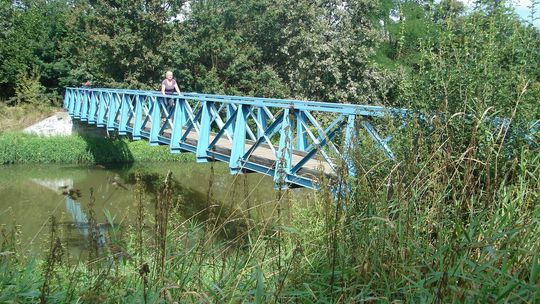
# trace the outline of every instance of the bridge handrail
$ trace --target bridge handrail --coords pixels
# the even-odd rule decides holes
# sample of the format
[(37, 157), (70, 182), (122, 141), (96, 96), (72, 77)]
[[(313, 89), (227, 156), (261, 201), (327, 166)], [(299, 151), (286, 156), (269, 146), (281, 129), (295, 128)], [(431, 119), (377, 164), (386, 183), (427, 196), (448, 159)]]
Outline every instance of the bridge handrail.
[[(310, 101), (286, 99), (225, 95), (191, 92), (183, 92), (178, 95), (166, 95), (167, 98), (180, 99), (198, 98), (207, 101), (222, 102), (232, 104), (239, 104), (293, 109), (304, 110), (309, 110), (353, 115), (359, 115), (371, 117), (382, 117), (388, 114), (394, 116), (402, 116), (400, 117), (414, 116), (426, 122), (428, 121), (425, 115), (420, 114), (415, 111), (404, 108), (390, 108), (382, 106), (336, 103), (317, 101)], [(126, 89), (83, 87), (66, 87), (66, 89), (73, 89), (89, 91), (102, 91), (112, 93), (120, 93), (137, 94), (152, 97), (158, 97), (162, 98), (165, 96), (158, 91)], [(534, 134), (540, 131), (540, 120), (530, 122), (523, 132), (523, 136), (530, 142)], [(511, 123), (511, 119), (507, 118), (494, 117), (490, 119), (494, 126), (503, 127), (508, 127)]]
[[(280, 99), (256, 97), (233, 96), (191, 92), (186, 92), (178, 95), (166, 95), (166, 97), (174, 99), (181, 98), (189, 99), (189, 97), (210, 101), (250, 105), (293, 109), (305, 110), (309, 110), (347, 114), (355, 114), (359, 115), (381, 117), (387, 114), (407, 115), (413, 112), (402, 108), (390, 108), (382, 106), (335, 103), (316, 101), (309, 101), (285, 99)], [(136, 94), (155, 97), (165, 97), (158, 91), (151, 91), (126, 89), (93, 88), (81, 87), (68, 87), (65, 89), (74, 89), (92, 92), (97, 91), (112, 93), (119, 93)]]

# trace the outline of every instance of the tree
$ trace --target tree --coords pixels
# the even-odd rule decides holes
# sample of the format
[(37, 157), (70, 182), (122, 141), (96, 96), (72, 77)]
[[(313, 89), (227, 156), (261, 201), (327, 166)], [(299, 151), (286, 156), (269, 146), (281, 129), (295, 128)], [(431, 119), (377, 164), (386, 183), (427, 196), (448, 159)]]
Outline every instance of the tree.
[(174, 17), (178, 14), (183, 3), (183, 0), (161, 1), (155, 0), (145, 1), (141, 0), (119, 1), (91, 1), (87, 4), (79, 3), (76, 9), (79, 14), (71, 21), (73, 42), (68, 43), (74, 54), (75, 60), (85, 63), (83, 70), (76, 70), (73, 76), (78, 77), (83, 75), (92, 79), (94, 83), (108, 86), (140, 88), (156, 88), (165, 71), (164, 67), (174, 60), (170, 55), (170, 50), (165, 49), (164, 42), (173, 36), (172, 25)]
[(65, 2), (53, 0), (52, 1), (34, 0), (18, 1), (14, 2), (2, 0), (0, 6), (0, 26), (2, 30), (0, 36), (0, 86), (3, 97), (13, 96), (20, 75), (26, 75), (31, 72), (38, 71), (43, 85), (50, 89), (58, 89), (58, 78), (67, 73), (61, 64), (62, 59), (59, 53), (59, 44), (64, 31), (64, 17), (66, 13)]

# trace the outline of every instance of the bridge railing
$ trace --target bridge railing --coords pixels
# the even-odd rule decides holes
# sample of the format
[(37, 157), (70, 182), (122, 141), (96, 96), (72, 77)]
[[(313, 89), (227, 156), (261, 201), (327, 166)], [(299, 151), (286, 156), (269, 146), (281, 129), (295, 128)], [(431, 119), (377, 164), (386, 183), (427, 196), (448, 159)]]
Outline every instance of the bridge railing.
[(382, 137), (370, 119), (389, 115), (406, 115), (407, 109), (387, 109), (383, 107), (291, 100), (190, 93), (165, 96), (158, 92), (136, 90), (93, 88), (67, 88), (63, 105), (71, 116), (85, 122), (117, 132), (121, 135), (131, 134), (133, 139), (147, 138), (152, 145), (164, 144), (169, 145), (172, 153), (187, 151), (195, 153), (198, 162), (217, 160), (227, 162), (232, 173), (248, 170), (270, 175), (278, 184), (293, 184), (315, 189), (319, 174), (335, 175), (340, 161), (344, 160), (350, 163), (346, 152), (361, 128), (389, 158), (395, 157), (388, 144), (391, 137)]

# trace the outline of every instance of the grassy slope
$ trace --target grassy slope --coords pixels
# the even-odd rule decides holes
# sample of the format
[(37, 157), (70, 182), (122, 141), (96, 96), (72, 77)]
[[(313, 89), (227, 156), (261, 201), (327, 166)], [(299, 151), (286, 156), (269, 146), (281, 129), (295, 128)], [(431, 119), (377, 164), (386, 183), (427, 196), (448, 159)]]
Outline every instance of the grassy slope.
[(93, 137), (87, 138), (79, 136), (55, 137), (42, 137), (20, 133), (7, 133), (0, 136), (0, 164), (33, 163), (59, 163), (82, 164), (111, 163), (117, 163), (143, 161), (183, 161), (192, 160), (193, 156), (189, 154), (170, 154), (168, 146), (151, 147), (147, 141), (131, 141), (127, 139), (114, 139)]
[(10, 132), (21, 130), (50, 116), (55, 112), (61, 110), (60, 108), (50, 106), (36, 105), (29, 105), (25, 104), (20, 106), (6, 106), (4, 103), (0, 102), (0, 134)]
[(33, 163), (64, 163), (77, 164), (116, 163), (140, 161), (177, 161), (194, 160), (193, 156), (188, 154), (171, 154), (166, 146), (150, 147), (146, 141), (134, 142), (124, 139), (92, 138), (78, 136), (56, 137), (41, 137), (20, 133), (21, 130), (51, 115), (61, 109), (50, 106), (38, 106), (30, 105), (10, 106), (0, 103), (0, 164)]

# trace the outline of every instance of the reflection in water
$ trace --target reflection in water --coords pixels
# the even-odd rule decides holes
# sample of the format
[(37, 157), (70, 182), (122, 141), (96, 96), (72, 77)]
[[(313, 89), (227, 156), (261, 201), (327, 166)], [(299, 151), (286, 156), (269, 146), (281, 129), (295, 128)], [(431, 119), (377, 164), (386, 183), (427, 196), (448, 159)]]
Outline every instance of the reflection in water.
[[(97, 224), (96, 227), (92, 227), (85, 212), (82, 208), (80, 203), (76, 201), (76, 198), (82, 197), (80, 189), (74, 189), (74, 180), (69, 178), (63, 179), (47, 179), (31, 178), (30, 180), (36, 184), (48, 189), (56, 193), (60, 192), (64, 196), (65, 204), (65, 208), (67, 212), (71, 217), (72, 221), (65, 222), (67, 228), (75, 228), (87, 243), (89, 236), (93, 235), (97, 237), (97, 243), (100, 247), (106, 244), (106, 231), (109, 225), (107, 224)], [(114, 179), (119, 179), (116, 175)]]
[(31, 178), (30, 180), (35, 183), (46, 188), (55, 192), (59, 190), (68, 189), (73, 188), (73, 179), (69, 178), (63, 179), (47, 179)]
[(89, 224), (88, 218), (84, 211), (82, 210), (81, 205), (69, 196), (65, 196), (65, 205), (66, 209), (73, 219), (72, 225), (77, 228), (80, 233), (87, 239), (92, 234), (97, 236), (97, 243), (100, 245), (105, 245), (106, 243), (105, 235), (108, 224), (97, 224), (98, 231), (92, 231), (97, 228)]

